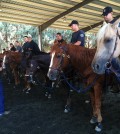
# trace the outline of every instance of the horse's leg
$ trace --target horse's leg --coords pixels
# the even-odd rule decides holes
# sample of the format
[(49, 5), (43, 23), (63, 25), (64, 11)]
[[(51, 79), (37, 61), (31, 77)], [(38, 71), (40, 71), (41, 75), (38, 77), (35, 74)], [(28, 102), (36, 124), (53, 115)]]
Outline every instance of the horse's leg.
[(93, 115), (90, 121), (91, 124), (93, 124), (97, 122), (96, 112), (95, 103), (95, 96), (94, 91), (93, 89), (90, 93), (91, 102), (93, 111)]
[(96, 131), (100, 132), (102, 129), (102, 125), (101, 124), (102, 120), (101, 111), (101, 104), (102, 90), (102, 86), (98, 83), (96, 83), (94, 87), (95, 99), (95, 105), (96, 113), (95, 114), (97, 118), (98, 124), (95, 128)]
[(25, 89), (22, 90), (25, 91), (26, 93), (30, 93), (29, 92), (31, 89), (31, 84), (27, 81), (27, 77), (25, 75)]
[(52, 81), (50, 80), (49, 79), (45, 74), (45, 84), (44, 84), (46, 91), (45, 92), (45, 96), (49, 99), (51, 99), (52, 89)]
[(13, 72), (15, 80), (15, 86), (19, 85), (20, 83), (18, 71), (17, 69), (13, 69)]
[(69, 87), (67, 95), (67, 101), (65, 107), (64, 112), (67, 113), (70, 111), (71, 105), (71, 92)]

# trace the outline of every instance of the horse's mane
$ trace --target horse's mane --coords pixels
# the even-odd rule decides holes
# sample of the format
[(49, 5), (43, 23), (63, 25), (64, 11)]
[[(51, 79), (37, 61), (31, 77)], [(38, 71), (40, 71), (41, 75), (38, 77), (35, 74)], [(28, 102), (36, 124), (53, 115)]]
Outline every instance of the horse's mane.
[(67, 43), (65, 42), (61, 43), (57, 43), (52, 46), (51, 49), (50, 53), (52, 53), (54, 51), (59, 50), (60, 47), (66, 47), (67, 45)]
[(81, 61), (82, 66), (83, 64), (86, 65), (91, 65), (91, 63), (95, 54), (96, 50), (97, 49), (90, 49), (80, 46), (70, 45), (69, 48), (70, 53), (75, 60), (76, 58), (76, 60), (79, 64)]
[(106, 29), (108, 25), (106, 22), (99, 30), (97, 34), (97, 39), (100, 40), (103, 38), (106, 31)]
[(108, 39), (112, 38), (115, 33), (110, 23), (105, 23), (100, 29), (97, 34), (97, 40), (99, 41), (104, 39)]

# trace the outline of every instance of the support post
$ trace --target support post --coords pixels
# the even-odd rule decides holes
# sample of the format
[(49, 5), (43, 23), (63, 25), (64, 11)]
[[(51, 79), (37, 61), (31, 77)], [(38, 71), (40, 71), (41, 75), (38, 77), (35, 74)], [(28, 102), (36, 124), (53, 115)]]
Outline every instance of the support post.
[(42, 35), (41, 26), (38, 26), (38, 45), (41, 51), (42, 51)]

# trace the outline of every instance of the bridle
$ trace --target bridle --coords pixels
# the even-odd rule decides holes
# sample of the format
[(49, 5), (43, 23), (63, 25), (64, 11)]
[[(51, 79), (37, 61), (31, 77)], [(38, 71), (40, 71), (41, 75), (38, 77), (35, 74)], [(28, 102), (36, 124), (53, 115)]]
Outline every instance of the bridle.
[(105, 69), (110, 69), (112, 65), (111, 63), (113, 58), (114, 53), (117, 47), (117, 39), (119, 38), (120, 40), (120, 36), (118, 32), (118, 28), (117, 30), (116, 37), (114, 48), (112, 54), (110, 56), (109, 60), (107, 62), (105, 67), (107, 68)]
[(62, 62), (63, 64), (63, 60), (66, 56), (69, 60), (70, 59), (70, 55), (67, 55), (66, 52), (65, 47), (61, 47), (63, 46), (59, 47), (62, 51), (63, 49), (63, 52), (60, 56), (59, 62), (57, 67), (56, 68), (52, 67), (49, 67), (49, 69), (60, 72), (62, 71), (61, 68)]

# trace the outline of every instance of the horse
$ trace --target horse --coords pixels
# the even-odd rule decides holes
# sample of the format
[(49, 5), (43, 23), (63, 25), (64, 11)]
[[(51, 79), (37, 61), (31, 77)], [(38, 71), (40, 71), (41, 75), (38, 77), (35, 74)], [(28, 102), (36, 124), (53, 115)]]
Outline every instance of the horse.
[[(8, 73), (12, 73), (12, 71), (14, 76), (15, 82), (15, 88), (19, 86), (20, 82), (20, 76), (21, 74), (20, 75), (21, 71), (24, 75), (25, 74), (26, 68), (26, 61), (24, 65), (24, 62), (22, 62), (26, 60), (23, 54), (18, 52), (8, 51), (7, 50), (4, 54), (3, 62), (2, 66), (4, 70), (5, 68), (8, 72), (9, 69), (10, 72)], [(25, 78), (25, 85), (27, 89), (30, 88), (29, 82), (28, 84)]]
[[(92, 62), (92, 67), (94, 71), (95, 72), (99, 74), (104, 74), (106, 69), (111, 67), (111, 65), (115, 62), (111, 60), (115, 60), (113, 59), (117, 58), (116, 64), (120, 64), (118, 57), (120, 54), (120, 19), (118, 19), (114, 24), (106, 23), (101, 27), (97, 34), (97, 48), (94, 58)], [(119, 67), (118, 68), (119, 70)]]
[[(52, 98), (51, 97), (52, 81), (48, 79), (50, 78), (47, 77), (48, 68), (49, 70), (50, 58), (50, 53), (48, 53), (40, 51), (39, 55), (33, 56), (29, 63), (30, 64), (29, 68), (27, 68), (26, 72), (26, 76), (29, 82), (34, 83), (34, 78), (36, 83), (37, 81), (37, 84), (41, 84), (45, 86), (43, 87), (47, 87), (48, 91), (47, 89), (46, 96), (47, 94), (48, 98)], [(42, 81), (41, 79), (40, 81), (41, 78), (38, 77), (42, 76)]]
[[(101, 106), (101, 100), (104, 78), (104, 77), (102, 74), (101, 76), (97, 74), (94, 73), (91, 67), (91, 64), (96, 51), (96, 49), (90, 49), (79, 46), (72, 45), (62, 43), (64, 44), (58, 45), (54, 45), (51, 50), (51, 60), (49, 69), (48, 74), (47, 74), (50, 80), (56, 80), (58, 76), (59, 76), (61, 72), (65, 72), (64, 71), (68, 66), (70, 63), (74, 68), (74, 69), (81, 73), (83, 77), (87, 79), (86, 80), (87, 85), (92, 84), (95, 79), (96, 78), (97, 78), (96, 81), (93, 86), (93, 90), (90, 91), (90, 94), (93, 111), (93, 115), (90, 121), (90, 123), (97, 123), (95, 130), (99, 132), (102, 130), (102, 123)], [(68, 100), (67, 101), (68, 103)]]

